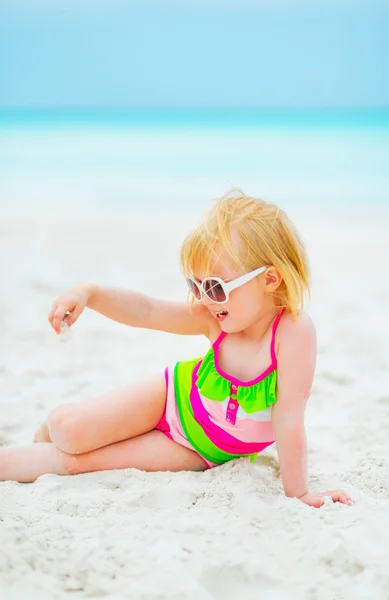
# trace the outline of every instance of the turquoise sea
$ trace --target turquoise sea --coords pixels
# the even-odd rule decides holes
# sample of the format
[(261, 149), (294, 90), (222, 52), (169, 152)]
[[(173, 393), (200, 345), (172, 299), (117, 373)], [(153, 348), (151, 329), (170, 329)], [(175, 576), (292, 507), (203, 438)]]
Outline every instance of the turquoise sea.
[(32, 110), (0, 110), (0, 179), (1, 205), (7, 208), (41, 206), (55, 209), (64, 203), (100, 207), (133, 207), (139, 209), (167, 210), (188, 209), (226, 191), (232, 186), (241, 188), (246, 192), (277, 202), (286, 207), (297, 204), (310, 205), (371, 205), (389, 203), (389, 110), (288, 110), (220, 109), (190, 109)]

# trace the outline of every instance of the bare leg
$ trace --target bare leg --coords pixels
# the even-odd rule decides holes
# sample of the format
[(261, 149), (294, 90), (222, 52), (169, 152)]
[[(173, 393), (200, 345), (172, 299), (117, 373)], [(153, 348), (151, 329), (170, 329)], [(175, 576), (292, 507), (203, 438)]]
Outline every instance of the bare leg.
[(204, 470), (207, 466), (198, 454), (174, 442), (158, 431), (153, 431), (158, 423), (165, 409), (166, 389), (164, 374), (161, 374), (144, 382), (132, 385), (88, 401), (62, 405), (53, 410), (46, 422), (34, 436), (37, 443), (24, 447), (0, 449), (0, 480), (14, 480), (22, 482), (29, 482), (46, 473), (55, 473), (63, 475), (110, 469), (118, 469), (132, 467), (147, 471), (166, 470), (176, 471), (183, 470)]
[(38, 443), (20, 447), (10, 447), (0, 448), (0, 481), (8, 481), (31, 482), (41, 475), (49, 473), (65, 474), (64, 466), (64, 462), (66, 455), (51, 443)]
[(34, 442), (53, 442), (58, 448), (67, 453), (74, 454), (81, 454), (120, 441), (134, 437), (152, 430), (156, 427), (165, 409), (166, 393), (165, 377), (162, 373), (143, 382), (139, 382), (93, 399), (81, 402), (60, 405), (51, 412), (46, 422), (39, 428), (34, 437)]
[(11, 480), (22, 482), (33, 482), (41, 475), (48, 473), (55, 473), (61, 475), (69, 475), (97, 471), (116, 469), (122, 469), (131, 467), (146, 471), (179, 471), (183, 470), (202, 471), (208, 467), (198, 454), (171, 440), (160, 431), (152, 431), (142, 435), (82, 454), (73, 455), (61, 451), (53, 443), (38, 443), (23, 447), (9, 448), (0, 448), (0, 481)]

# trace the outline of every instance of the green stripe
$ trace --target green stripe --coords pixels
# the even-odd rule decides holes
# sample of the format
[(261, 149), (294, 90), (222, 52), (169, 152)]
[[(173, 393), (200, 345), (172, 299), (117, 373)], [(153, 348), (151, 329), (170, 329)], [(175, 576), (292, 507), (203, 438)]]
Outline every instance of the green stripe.
[(174, 369), (174, 381), (176, 400), (181, 423), (187, 438), (196, 450), (200, 454), (210, 461), (220, 464), (239, 457), (240, 456), (251, 456), (249, 455), (236, 455), (225, 452), (216, 446), (206, 435), (203, 429), (196, 420), (190, 402), (190, 392), (192, 384), (192, 378), (193, 372), (198, 360), (181, 362), (177, 363)]

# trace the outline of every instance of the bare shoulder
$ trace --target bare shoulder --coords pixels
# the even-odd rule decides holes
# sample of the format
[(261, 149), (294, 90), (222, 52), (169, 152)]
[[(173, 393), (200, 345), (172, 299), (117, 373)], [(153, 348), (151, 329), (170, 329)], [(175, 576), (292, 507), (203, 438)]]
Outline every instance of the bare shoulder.
[(302, 309), (294, 320), (292, 313), (288, 313), (283, 316), (278, 327), (276, 339), (276, 351), (277, 357), (281, 347), (295, 349), (302, 347), (309, 348), (316, 353), (316, 329), (313, 321), (310, 315)]
[(316, 329), (313, 321), (309, 314), (306, 311), (302, 310), (297, 315), (296, 319), (294, 319), (292, 314), (289, 312), (284, 315), (280, 321), (277, 334), (279, 338), (284, 337), (295, 336), (303, 334), (306, 335), (316, 335)]

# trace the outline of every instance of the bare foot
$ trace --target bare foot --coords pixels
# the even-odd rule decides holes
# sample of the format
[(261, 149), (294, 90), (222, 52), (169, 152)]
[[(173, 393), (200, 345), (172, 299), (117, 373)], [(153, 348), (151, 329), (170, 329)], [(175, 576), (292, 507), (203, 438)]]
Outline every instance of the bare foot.
[(33, 442), (36, 443), (40, 443), (44, 442), (48, 443), (52, 442), (49, 432), (48, 427), (46, 422), (44, 422), (38, 429), (35, 433), (34, 435)]

